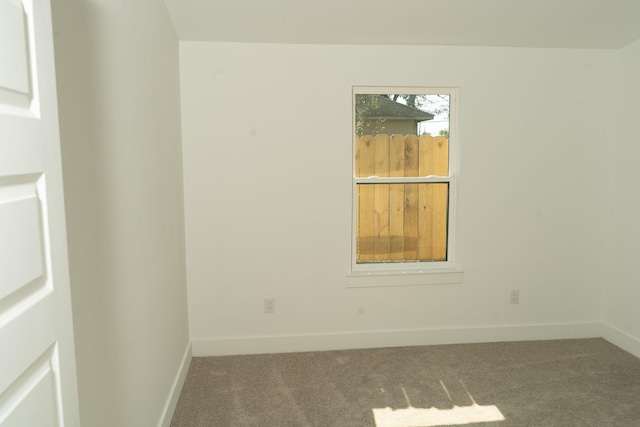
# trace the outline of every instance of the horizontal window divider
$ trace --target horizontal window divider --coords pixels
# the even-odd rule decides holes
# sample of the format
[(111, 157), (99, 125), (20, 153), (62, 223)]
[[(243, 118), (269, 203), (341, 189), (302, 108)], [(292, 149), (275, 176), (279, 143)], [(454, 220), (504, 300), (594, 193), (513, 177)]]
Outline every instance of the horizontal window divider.
[(449, 176), (428, 176), (424, 177), (358, 177), (354, 178), (355, 184), (376, 184), (393, 183), (397, 184), (408, 183), (449, 183), (453, 181), (453, 177)]

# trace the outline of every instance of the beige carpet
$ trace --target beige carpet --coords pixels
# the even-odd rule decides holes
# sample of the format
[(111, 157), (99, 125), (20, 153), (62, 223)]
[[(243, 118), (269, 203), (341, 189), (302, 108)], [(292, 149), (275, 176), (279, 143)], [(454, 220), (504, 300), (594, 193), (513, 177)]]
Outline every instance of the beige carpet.
[(191, 365), (171, 426), (175, 427), (234, 426), (320, 426), (418, 427), (455, 425), (464, 426), (598, 426), (640, 426), (640, 360), (601, 339), (450, 345), (259, 355), (194, 358)]

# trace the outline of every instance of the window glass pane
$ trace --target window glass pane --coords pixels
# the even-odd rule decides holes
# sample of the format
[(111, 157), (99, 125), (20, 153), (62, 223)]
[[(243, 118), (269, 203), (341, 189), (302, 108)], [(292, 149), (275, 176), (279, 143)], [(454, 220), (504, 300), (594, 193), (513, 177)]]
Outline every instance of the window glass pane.
[(420, 183), (418, 184), (356, 184), (356, 263), (447, 261), (448, 200), (449, 183)]
[(377, 94), (355, 94), (355, 143), (356, 147), (355, 170), (355, 177), (379, 176), (384, 177), (412, 177), (433, 175), (447, 176), (449, 172), (448, 162), (449, 152), (449, 111), (450, 99), (449, 95), (422, 95), (400, 94), (381, 95)]

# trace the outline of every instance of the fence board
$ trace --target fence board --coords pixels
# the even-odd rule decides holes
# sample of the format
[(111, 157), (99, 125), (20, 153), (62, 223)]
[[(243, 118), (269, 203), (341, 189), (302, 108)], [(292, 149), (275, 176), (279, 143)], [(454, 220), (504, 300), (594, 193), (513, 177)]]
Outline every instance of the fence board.
[[(404, 260), (417, 260), (418, 224), (418, 184), (405, 184), (405, 192), (404, 197), (405, 201), (404, 208)], [(417, 135), (407, 135), (405, 138), (405, 168), (404, 175), (407, 177), (413, 177), (418, 176), (419, 168), (418, 170), (419, 142)]]
[[(389, 260), (400, 261), (404, 260), (404, 198), (405, 186), (401, 184), (390, 185), (389, 199), (390, 203), (389, 210)], [(403, 177), (405, 168), (405, 139), (403, 135), (396, 134), (391, 136), (390, 143), (390, 171), (389, 175), (392, 177)]]
[[(433, 243), (431, 238), (433, 227), (433, 185), (420, 185), (418, 195), (418, 232), (417, 259), (432, 259), (433, 253)], [(419, 138), (419, 150), (418, 154), (419, 176), (427, 176), (433, 174), (433, 162), (434, 142), (432, 136), (424, 135)]]
[(433, 246), (432, 259), (435, 260), (442, 261), (447, 259), (447, 237), (448, 203), (448, 196), (449, 192), (447, 184), (434, 184), (433, 199), (433, 210), (434, 214), (433, 219), (433, 224), (431, 240), (433, 241)]
[[(374, 251), (373, 260), (389, 260), (389, 210), (390, 206), (389, 193), (389, 184), (373, 185), (374, 189), (374, 218), (373, 241)], [(388, 177), (390, 161), (389, 154), (389, 135), (383, 134), (379, 134), (374, 138), (375, 160), (375, 175), (381, 177)]]
[(438, 136), (434, 138), (433, 151), (433, 175), (446, 176), (448, 175), (449, 165), (448, 156), (449, 158), (449, 145), (448, 138), (443, 136)]
[[(374, 231), (374, 188), (370, 185), (358, 185), (357, 190), (359, 201), (359, 223), (357, 224), (358, 230), (358, 260), (363, 261), (369, 261), (373, 260), (374, 250), (374, 243), (373, 239)], [(374, 140), (373, 136), (362, 136), (357, 146), (358, 162), (357, 170), (358, 176), (363, 177), (374, 175), (375, 169), (375, 153)]]
[[(449, 189), (445, 184), (434, 186), (433, 211), (434, 213), (432, 235), (433, 245), (433, 251), (432, 255), (434, 260), (447, 260), (447, 232), (448, 210), (448, 199)], [(433, 175), (448, 176), (449, 164), (448, 160), (449, 154), (448, 138), (442, 136), (434, 137), (433, 158)]]
[[(356, 190), (357, 262), (446, 260), (447, 252), (448, 184), (358, 184)], [(415, 177), (433, 175), (448, 176), (448, 138), (441, 136), (437, 137), (409, 135), (380, 135), (374, 136), (368, 135), (356, 138), (355, 173), (356, 177), (367, 177), (375, 175), (381, 177)]]

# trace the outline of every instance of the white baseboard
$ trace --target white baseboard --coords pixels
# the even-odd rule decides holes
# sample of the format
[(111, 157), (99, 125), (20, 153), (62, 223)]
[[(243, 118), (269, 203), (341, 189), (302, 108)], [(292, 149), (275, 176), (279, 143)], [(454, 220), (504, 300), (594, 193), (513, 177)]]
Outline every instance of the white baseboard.
[(639, 358), (640, 358), (640, 339), (634, 337), (619, 329), (618, 329), (607, 323), (603, 323), (602, 328), (602, 338), (630, 353)]
[(179, 397), (182, 390), (193, 355), (191, 342), (189, 343), (184, 353), (180, 366), (173, 383), (169, 395), (158, 424), (159, 427), (169, 427), (178, 402)]
[(468, 343), (540, 340), (591, 338), (601, 337), (602, 323), (577, 323), (575, 324), (560, 324), (459, 328), (363, 332), (324, 334), (279, 336), (197, 339), (192, 340), (193, 357), (227, 355), (298, 352), (366, 348)]

